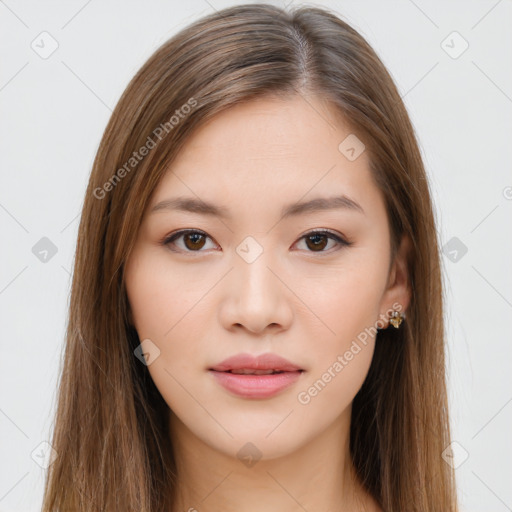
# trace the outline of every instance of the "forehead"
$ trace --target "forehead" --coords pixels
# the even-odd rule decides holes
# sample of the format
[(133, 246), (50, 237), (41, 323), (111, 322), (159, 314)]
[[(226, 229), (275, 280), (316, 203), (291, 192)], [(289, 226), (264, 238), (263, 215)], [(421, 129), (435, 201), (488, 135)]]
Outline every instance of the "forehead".
[(152, 206), (172, 195), (194, 195), (203, 200), (221, 205), (251, 208), (274, 204), (279, 206), (303, 199), (344, 194), (360, 204), (380, 203), (383, 207), (382, 199), (370, 173), (368, 156), (364, 150), (356, 159), (350, 160), (339, 148), (341, 143), (354, 135), (347, 124), (316, 96), (294, 96), (287, 100), (272, 98), (258, 99), (237, 105), (215, 116), (191, 135), (157, 188), (152, 201)]

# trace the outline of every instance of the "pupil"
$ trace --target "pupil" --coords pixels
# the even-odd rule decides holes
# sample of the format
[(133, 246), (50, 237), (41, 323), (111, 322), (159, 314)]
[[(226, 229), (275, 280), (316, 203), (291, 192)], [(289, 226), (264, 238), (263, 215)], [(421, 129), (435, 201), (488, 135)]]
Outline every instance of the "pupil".
[[(308, 246), (309, 248), (309, 242), (313, 242), (313, 248), (318, 249), (318, 248), (322, 249), (325, 247), (326, 237), (327, 236), (323, 235), (315, 234), (316, 235), (312, 235), (307, 238)], [(319, 239), (322, 239), (319, 244)], [(312, 241), (317, 240), (314, 242)]]
[(201, 249), (204, 244), (204, 236), (198, 233), (192, 233), (185, 236), (185, 243), (188, 249)]

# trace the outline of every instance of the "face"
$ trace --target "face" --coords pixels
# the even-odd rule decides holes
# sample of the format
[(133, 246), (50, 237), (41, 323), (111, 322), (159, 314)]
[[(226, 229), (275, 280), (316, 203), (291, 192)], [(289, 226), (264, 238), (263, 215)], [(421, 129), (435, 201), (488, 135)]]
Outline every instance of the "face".
[[(172, 412), (173, 427), (232, 457), (249, 441), (258, 449), (262, 458), (272, 459), (298, 449), (329, 428), (348, 424), (353, 399), (367, 375), (374, 349), (375, 328), (388, 324), (382, 320), (393, 306), (406, 309), (408, 296), (400, 277), (400, 263), (390, 265), (390, 235), (384, 200), (372, 179), (366, 150), (357, 157), (342, 143), (352, 132), (316, 97), (284, 99), (260, 99), (231, 108), (212, 119), (190, 138), (154, 192), (125, 269), (125, 281), (133, 322), (148, 355), (148, 371)], [(241, 354), (255, 356), (272, 353), (289, 361), (301, 370), (260, 377), (211, 370), (229, 357)]]

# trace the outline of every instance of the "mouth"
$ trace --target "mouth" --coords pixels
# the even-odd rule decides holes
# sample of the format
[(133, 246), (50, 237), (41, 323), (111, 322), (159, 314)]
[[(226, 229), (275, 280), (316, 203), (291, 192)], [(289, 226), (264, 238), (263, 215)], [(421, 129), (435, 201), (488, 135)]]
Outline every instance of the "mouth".
[(209, 373), (214, 376), (215, 381), (231, 394), (247, 399), (263, 399), (272, 397), (280, 393), (294, 384), (300, 379), (305, 370), (277, 354), (267, 353), (256, 356), (246, 353), (242, 353), (233, 356), (210, 368)]
[(215, 382), (231, 395), (248, 400), (263, 399), (269, 399), (284, 392), (287, 389), (291, 388), (299, 381), (304, 370), (299, 370), (289, 371), (268, 369), (266, 370), (244, 369), (222, 370), (224, 371), (210, 369), (209, 373), (213, 376)]
[[(264, 370), (259, 370), (247, 368), (248, 369), (217, 370), (211, 369), (209, 371), (220, 371), (223, 373), (230, 373), (238, 375), (271, 375), (287, 373), (291, 371), (285, 370), (272, 369)], [(293, 371), (302, 373), (304, 370), (301, 369)]]
[(304, 371), (301, 367), (282, 357), (276, 354), (271, 353), (267, 353), (256, 356), (246, 353), (241, 353), (230, 357), (219, 363), (209, 368), (209, 370), (242, 374), (254, 373), (261, 372), (266, 373), (287, 372)]

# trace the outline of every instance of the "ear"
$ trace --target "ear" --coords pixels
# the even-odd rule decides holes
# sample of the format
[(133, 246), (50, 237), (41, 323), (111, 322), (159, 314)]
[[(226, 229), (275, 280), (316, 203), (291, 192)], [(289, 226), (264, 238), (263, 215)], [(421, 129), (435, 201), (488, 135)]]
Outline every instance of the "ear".
[(410, 238), (405, 234), (401, 241), (390, 270), (387, 284), (381, 301), (380, 314), (380, 318), (384, 320), (384, 328), (389, 326), (389, 316), (391, 311), (396, 310), (405, 313), (410, 304), (411, 294), (409, 275), (409, 267), (408, 263), (412, 248), (412, 244)]

